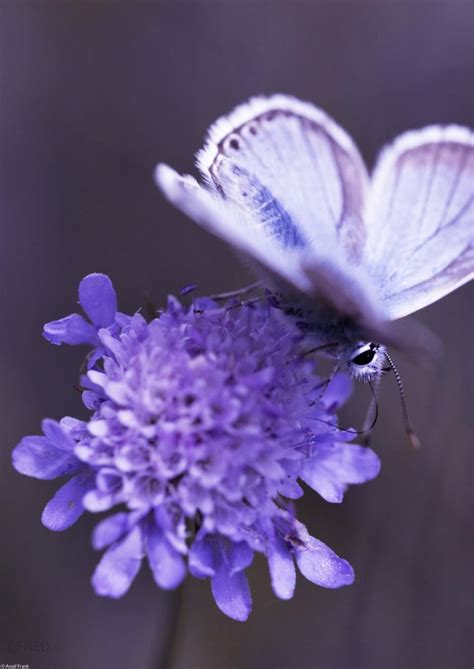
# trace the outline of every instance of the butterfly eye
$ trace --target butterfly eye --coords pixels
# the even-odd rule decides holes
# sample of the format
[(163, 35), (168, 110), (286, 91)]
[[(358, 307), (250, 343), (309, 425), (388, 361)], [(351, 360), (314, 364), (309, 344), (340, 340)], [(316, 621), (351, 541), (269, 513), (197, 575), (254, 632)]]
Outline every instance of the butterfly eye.
[(372, 349), (361, 352), (351, 360), (351, 363), (362, 366), (370, 364), (373, 361), (376, 351)]

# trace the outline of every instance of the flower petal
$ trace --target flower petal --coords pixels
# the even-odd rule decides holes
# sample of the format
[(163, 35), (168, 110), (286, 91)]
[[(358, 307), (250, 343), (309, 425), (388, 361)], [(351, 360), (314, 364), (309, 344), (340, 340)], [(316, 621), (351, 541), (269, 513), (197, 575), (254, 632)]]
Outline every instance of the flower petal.
[(96, 489), (90, 489), (84, 497), (83, 504), (85, 509), (93, 513), (97, 513), (105, 511), (109, 509), (117, 503), (117, 495), (113, 493), (102, 492)]
[(246, 576), (243, 572), (239, 572), (232, 575), (223, 567), (211, 578), (211, 587), (213, 596), (218, 607), (222, 612), (231, 618), (238, 621), (246, 621), (252, 609), (252, 599)]
[(237, 543), (226, 541), (227, 547), (225, 561), (226, 559), (226, 565), (231, 575), (239, 572), (247, 568), (251, 563), (253, 559), (253, 552), (246, 542), (242, 541)]
[(79, 314), (72, 314), (61, 319), (46, 323), (43, 328), (43, 335), (46, 340), (53, 344), (59, 345), (64, 344), (74, 345), (85, 344), (94, 345), (99, 342), (96, 329)]
[(296, 571), (293, 558), (288, 548), (282, 540), (276, 539), (271, 545), (267, 556), (270, 573), (273, 592), (278, 597), (285, 600), (292, 598), (294, 593), (296, 581)]
[(350, 564), (345, 560), (339, 557), (323, 543), (312, 537), (306, 542), (307, 548), (295, 551), (295, 558), (301, 573), (311, 582), (326, 588), (339, 588), (339, 587), (352, 584), (354, 580), (354, 573)]
[(60, 424), (60, 423), (52, 419), (44, 419), (42, 422), (42, 429), (45, 435), (56, 448), (65, 451), (72, 451), (75, 445), (75, 443), (66, 431)]
[(166, 590), (174, 589), (180, 585), (186, 576), (186, 567), (183, 559), (171, 546), (160, 530), (153, 529), (148, 532), (146, 549), (150, 566), (154, 579), (158, 586)]
[(45, 437), (40, 436), (29, 436), (23, 438), (16, 447), (12, 454), (12, 462), (15, 469), (22, 474), (32, 477), (45, 480), (50, 480), (65, 475), (74, 473), (83, 466), (74, 454), (59, 450)]
[(124, 595), (131, 585), (140, 568), (143, 555), (143, 542), (140, 528), (136, 525), (122, 541), (111, 546), (103, 556), (96, 568), (92, 578), (92, 584), (97, 594), (114, 598), (118, 598)]
[(284, 496), (290, 499), (297, 499), (303, 496), (303, 490), (300, 486), (294, 479), (288, 476), (283, 478), (278, 487), (278, 491), (280, 495)]
[(128, 514), (123, 512), (112, 515), (98, 523), (93, 532), (92, 539), (92, 545), (95, 550), (101, 550), (108, 546), (122, 537), (128, 529)]
[(117, 299), (115, 290), (109, 277), (103, 274), (97, 273), (93, 273), (85, 277), (81, 282), (79, 286), (79, 302), (86, 313), (97, 328), (107, 327), (111, 325), (114, 321), (117, 310)]
[(338, 373), (330, 382), (323, 395), (322, 400), (326, 406), (330, 411), (334, 411), (345, 403), (351, 394), (352, 390), (352, 379), (348, 374), (342, 373)]
[(195, 540), (189, 552), (188, 565), (191, 574), (198, 578), (206, 578), (215, 574), (214, 555), (212, 541), (207, 534), (203, 539)]
[[(87, 380), (91, 382), (93, 385), (98, 387), (98, 390), (100, 390), (106, 385), (108, 381), (107, 376), (104, 372), (102, 372), (95, 370), (91, 370), (87, 372)], [(93, 387), (92, 390), (96, 390)]]
[(328, 502), (338, 503), (342, 501), (344, 493), (349, 484), (363, 483), (376, 477), (380, 470), (380, 461), (377, 455), (370, 449), (353, 444), (337, 443), (319, 447), (316, 455), (311, 459), (305, 462), (300, 473), (300, 478), (316, 491)]
[(49, 529), (55, 531), (62, 531), (70, 527), (75, 523), (85, 510), (82, 503), (82, 500), (86, 492), (93, 484), (93, 479), (89, 471), (76, 475), (58, 490), (54, 496), (47, 504), (42, 513), (42, 523)]

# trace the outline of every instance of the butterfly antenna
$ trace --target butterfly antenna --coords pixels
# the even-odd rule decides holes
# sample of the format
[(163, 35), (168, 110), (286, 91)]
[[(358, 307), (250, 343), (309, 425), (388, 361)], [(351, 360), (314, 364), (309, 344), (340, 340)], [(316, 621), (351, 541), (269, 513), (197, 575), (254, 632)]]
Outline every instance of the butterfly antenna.
[[(312, 419), (335, 428), (340, 431), (356, 435), (368, 435), (370, 439), (370, 434), (378, 419), (379, 411), (376, 393), (371, 383), (368, 383), (372, 394), (371, 403), (363, 426), (361, 430), (358, 430), (350, 428), (342, 428), (335, 423), (318, 418), (314, 418)], [(369, 425), (368, 422), (368, 417), (374, 412)]]
[(384, 354), (395, 376), (399, 391), (401, 402), (404, 421), (407, 434), (411, 444), (416, 449), (420, 449), (420, 442), (413, 428), (408, 414), (405, 391), (400, 375), (391, 357), (386, 350)]

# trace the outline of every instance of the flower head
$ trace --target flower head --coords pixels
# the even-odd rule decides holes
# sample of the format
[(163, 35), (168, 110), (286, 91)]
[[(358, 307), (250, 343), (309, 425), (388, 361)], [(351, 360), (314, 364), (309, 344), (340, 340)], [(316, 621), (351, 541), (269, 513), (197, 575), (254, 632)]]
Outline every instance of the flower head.
[(107, 549), (93, 575), (93, 586), (98, 594), (119, 598), (127, 591), (146, 556), (157, 585), (168, 590), (177, 587), (189, 572), (197, 578), (210, 578), (214, 599), (221, 610), (235, 620), (245, 620), (251, 611), (251, 596), (245, 573), (256, 552), (266, 555), (274, 593), (282, 599), (292, 598), (296, 577), (295, 563), (307, 580), (332, 589), (353, 582), (353, 568), (320, 541), (312, 537), (295, 516), (293, 501), (303, 495), (302, 480), (330, 502), (340, 502), (348, 484), (364, 482), (378, 475), (379, 460), (371, 450), (349, 443), (350, 435), (337, 429), (335, 412), (351, 391), (346, 376), (337, 376), (322, 395), (314, 361), (302, 355), (302, 334), (283, 320), (281, 314), (269, 304), (221, 306), (209, 299), (198, 299), (190, 308), (169, 297), (167, 308), (149, 323), (138, 313), (130, 317), (116, 312), (116, 294), (108, 277), (94, 273), (81, 282), (78, 299), (93, 323), (76, 314), (44, 326), (45, 337), (54, 343), (87, 343), (93, 347), (83, 384), (82, 400), (91, 413), (88, 422), (69, 417), (43, 421), (43, 436), (25, 437), (13, 452), (13, 464), (20, 473), (44, 479), (71, 476), (44, 508), (42, 520), (49, 529), (62, 530), (73, 524), (85, 510), (93, 512), (114, 511), (97, 525), (92, 539), (95, 549)]

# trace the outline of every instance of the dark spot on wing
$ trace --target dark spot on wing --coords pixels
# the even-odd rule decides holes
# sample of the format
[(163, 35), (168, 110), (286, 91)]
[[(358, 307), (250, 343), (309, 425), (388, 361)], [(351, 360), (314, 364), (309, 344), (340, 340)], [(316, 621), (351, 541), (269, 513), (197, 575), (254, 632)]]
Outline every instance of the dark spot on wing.
[(235, 150), (238, 150), (240, 147), (239, 141), (235, 138), (232, 138), (229, 143), (231, 148)]

